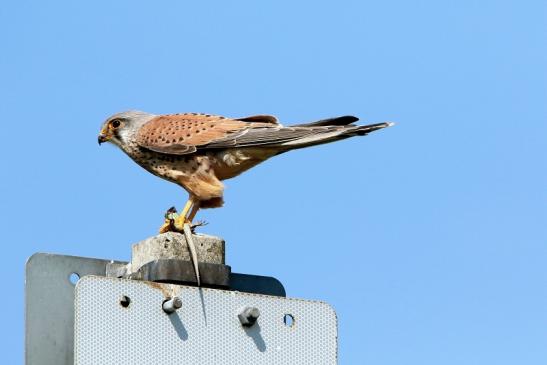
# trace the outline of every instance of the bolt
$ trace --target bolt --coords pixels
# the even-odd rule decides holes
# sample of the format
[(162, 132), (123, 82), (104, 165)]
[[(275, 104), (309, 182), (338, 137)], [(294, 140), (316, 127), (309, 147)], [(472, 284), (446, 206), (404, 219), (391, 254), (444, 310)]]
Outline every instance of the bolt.
[(120, 305), (125, 308), (127, 308), (130, 304), (131, 301), (129, 297), (124, 295), (123, 295), (120, 300)]
[(174, 298), (170, 298), (163, 302), (162, 307), (165, 313), (169, 314), (174, 313), (174, 312), (182, 307), (182, 300), (178, 297), (172, 297)]
[(250, 327), (254, 325), (260, 315), (260, 311), (255, 307), (246, 307), (242, 309), (238, 315), (238, 317), (243, 327)]

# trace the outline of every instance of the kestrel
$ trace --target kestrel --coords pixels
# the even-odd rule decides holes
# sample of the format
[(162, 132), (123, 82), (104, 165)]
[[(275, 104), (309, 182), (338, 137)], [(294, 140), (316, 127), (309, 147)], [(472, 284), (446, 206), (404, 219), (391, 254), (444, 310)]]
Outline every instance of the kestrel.
[(215, 115), (194, 113), (163, 115), (156, 115), (138, 111), (127, 111), (112, 116), (105, 121), (98, 137), (99, 144), (108, 141), (114, 143), (139, 165), (153, 174), (183, 187), (189, 194), (189, 199), (174, 224), (180, 229), (186, 223), (191, 223), (200, 208), (214, 208), (223, 206), (223, 180), (232, 178), (272, 157), (291, 150), (327, 143), (355, 136), (361, 136), (392, 125), (388, 122), (361, 126), (353, 124), (359, 119), (351, 115), (284, 127), (275, 117), (268, 115), (259, 115), (241, 118), (229, 118)]

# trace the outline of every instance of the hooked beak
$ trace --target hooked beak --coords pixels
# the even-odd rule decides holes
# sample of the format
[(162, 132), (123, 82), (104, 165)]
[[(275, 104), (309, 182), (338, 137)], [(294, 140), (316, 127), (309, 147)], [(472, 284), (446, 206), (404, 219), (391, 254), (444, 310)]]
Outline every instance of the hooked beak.
[(101, 145), (103, 143), (108, 141), (109, 139), (105, 134), (101, 133), (100, 135), (99, 133), (98, 140), (98, 144)]

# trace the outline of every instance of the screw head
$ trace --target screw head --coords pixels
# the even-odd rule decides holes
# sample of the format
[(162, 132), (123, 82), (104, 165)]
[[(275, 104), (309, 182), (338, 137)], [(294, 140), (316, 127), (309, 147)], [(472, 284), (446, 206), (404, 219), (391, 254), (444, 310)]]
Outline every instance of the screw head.
[(174, 313), (174, 312), (182, 307), (182, 300), (178, 297), (174, 297), (164, 301), (162, 305), (162, 309), (167, 313), (169, 314)]
[(260, 315), (260, 311), (255, 307), (246, 307), (242, 309), (238, 315), (241, 325), (245, 327), (249, 327), (253, 326), (256, 322)]
[(173, 307), (176, 309), (180, 309), (182, 306), (182, 301), (179, 297), (175, 297), (172, 299), (173, 303)]

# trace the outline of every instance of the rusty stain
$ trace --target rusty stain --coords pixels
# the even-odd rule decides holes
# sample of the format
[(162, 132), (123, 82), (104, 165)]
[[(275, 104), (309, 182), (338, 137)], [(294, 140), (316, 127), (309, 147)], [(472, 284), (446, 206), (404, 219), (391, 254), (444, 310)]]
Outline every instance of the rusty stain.
[(172, 296), (173, 289), (170, 285), (153, 282), (147, 281), (141, 281), (145, 284), (154, 289), (161, 291), (164, 297), (167, 298), (173, 297)]

